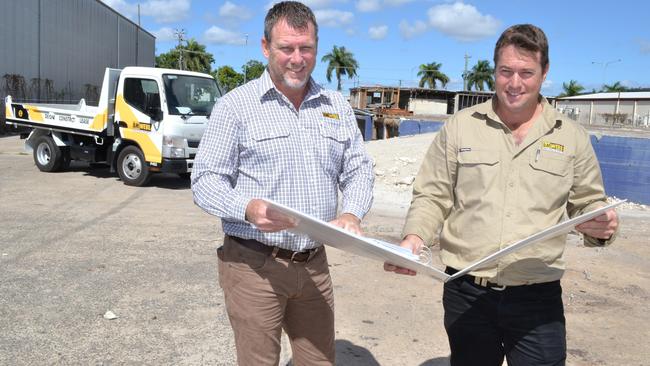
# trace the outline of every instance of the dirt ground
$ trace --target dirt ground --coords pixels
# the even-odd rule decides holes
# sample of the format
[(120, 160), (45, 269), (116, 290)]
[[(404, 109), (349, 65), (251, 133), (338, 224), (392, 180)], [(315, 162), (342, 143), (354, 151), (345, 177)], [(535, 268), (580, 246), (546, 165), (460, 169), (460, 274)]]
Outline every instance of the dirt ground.
[[(0, 365), (235, 365), (234, 345), (217, 280), (215, 248), (221, 243), (222, 233), (217, 219), (204, 213), (193, 204), (188, 182), (167, 174), (155, 177), (148, 188), (126, 187), (106, 169), (76, 163), (69, 172), (46, 174), (38, 171), (16, 136), (0, 138)], [(627, 205), (619, 211), (623, 225), (619, 239), (611, 247), (596, 249), (582, 247), (579, 236), (569, 236), (566, 253), (568, 268), (563, 280), (568, 336), (568, 365), (650, 365), (648, 298), (650, 293), (650, 214), (646, 206)], [(422, 276), (406, 277), (384, 272), (380, 263), (328, 248), (335, 291), (338, 365), (448, 365), (449, 350), (442, 323), (441, 283)], [(397, 242), (410, 198), (410, 185), (433, 134), (367, 143), (368, 149), (376, 160), (375, 204), (363, 224), (367, 235)], [(292, 358), (286, 346), (282, 355), (283, 365)], [(118, 318), (110, 320), (103, 317), (110, 309)]]

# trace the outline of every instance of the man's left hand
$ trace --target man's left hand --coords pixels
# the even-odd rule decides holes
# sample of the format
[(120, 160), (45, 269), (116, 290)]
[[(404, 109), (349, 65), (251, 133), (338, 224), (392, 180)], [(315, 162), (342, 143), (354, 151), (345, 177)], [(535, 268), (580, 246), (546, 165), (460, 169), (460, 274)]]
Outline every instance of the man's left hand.
[(576, 226), (577, 231), (589, 236), (600, 239), (610, 239), (618, 227), (618, 218), (615, 210), (611, 209), (603, 214), (581, 224)]
[(354, 215), (349, 213), (345, 213), (340, 216), (334, 220), (330, 222), (332, 224), (336, 226), (344, 229), (358, 235), (362, 235), (362, 231), (360, 225), (361, 220)]

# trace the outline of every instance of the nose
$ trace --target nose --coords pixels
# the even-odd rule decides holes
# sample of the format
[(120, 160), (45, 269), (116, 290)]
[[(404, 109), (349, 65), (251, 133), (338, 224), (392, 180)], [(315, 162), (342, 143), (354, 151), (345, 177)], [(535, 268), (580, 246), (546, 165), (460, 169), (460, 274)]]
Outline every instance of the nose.
[(290, 56), (290, 62), (294, 64), (297, 64), (302, 62), (303, 58), (299, 47), (298, 49), (298, 47), (294, 49)]
[(518, 73), (515, 72), (511, 77), (509, 83), (511, 87), (518, 87), (520, 86), (522, 81), (521, 78)]

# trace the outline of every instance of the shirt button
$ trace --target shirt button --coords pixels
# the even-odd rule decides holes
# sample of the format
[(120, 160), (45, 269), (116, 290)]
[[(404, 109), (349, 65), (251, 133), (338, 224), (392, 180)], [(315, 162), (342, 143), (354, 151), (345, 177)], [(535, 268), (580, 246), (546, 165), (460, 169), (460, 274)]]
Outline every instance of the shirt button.
[(512, 217), (511, 216), (511, 213), (509, 212), (507, 212), (505, 216), (508, 218)]
[(512, 187), (510, 188), (514, 187), (514, 183), (512, 182), (511, 181), (508, 185), (510, 186), (508, 187)]

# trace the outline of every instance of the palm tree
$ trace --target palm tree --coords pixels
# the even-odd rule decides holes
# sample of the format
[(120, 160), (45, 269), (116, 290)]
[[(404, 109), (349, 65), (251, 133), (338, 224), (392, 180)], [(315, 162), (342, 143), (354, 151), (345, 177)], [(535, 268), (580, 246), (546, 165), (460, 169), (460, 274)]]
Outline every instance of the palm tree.
[(339, 48), (335, 45), (332, 51), (322, 57), (321, 62), (328, 62), (326, 73), (326, 78), (328, 82), (331, 82), (331, 77), (333, 70), (337, 79), (337, 90), (341, 91), (341, 76), (346, 74), (350, 80), (356, 75), (357, 68), (359, 67), (357, 62), (354, 58), (353, 54), (347, 50), (343, 46)]
[(570, 80), (568, 84), (567, 83), (563, 83), (562, 88), (563, 86), (563, 92), (557, 97), (561, 97), (574, 96), (580, 94), (584, 89), (585, 88), (581, 85), (575, 80)]
[(432, 62), (428, 64), (421, 64), (419, 67), (419, 71), (417, 75), (421, 77), (419, 83), (419, 87), (424, 87), (427, 83), (430, 89), (435, 89), (437, 80), (441, 82), (443, 89), (449, 81), (448, 76), (443, 73), (439, 70), (442, 65), (441, 63)]
[(195, 39), (189, 39), (183, 49), (183, 69), (193, 71), (208, 73), (211, 71), (211, 65), (214, 61), (214, 56), (206, 51), (206, 46), (198, 43)]
[(628, 89), (624, 86), (618, 81), (611, 85), (603, 85), (603, 89), (600, 91), (605, 92), (624, 92)]
[[(176, 68), (193, 71), (208, 73), (211, 71), (211, 65), (214, 61), (214, 58), (212, 54), (206, 51), (206, 46), (199, 43), (195, 39), (190, 39), (183, 45), (178, 46), (166, 53), (163, 53), (156, 57), (155, 62), (155, 67), (168, 68)], [(182, 56), (182, 66), (180, 61)]]
[(479, 60), (475, 66), (473, 66), (472, 70), (468, 72), (467, 77), (467, 82), (468, 90), (471, 90), (473, 86), (476, 90), (483, 91), (484, 89), (484, 85), (487, 84), (488, 90), (495, 90), (494, 72), (494, 68), (492, 68), (488, 60)]

